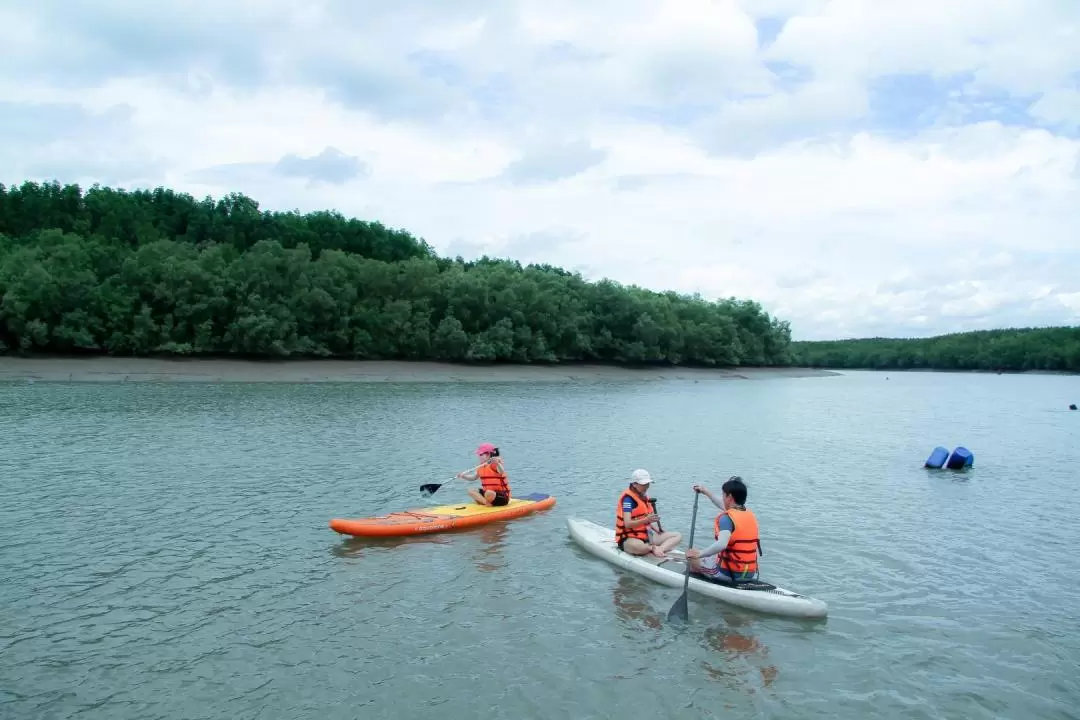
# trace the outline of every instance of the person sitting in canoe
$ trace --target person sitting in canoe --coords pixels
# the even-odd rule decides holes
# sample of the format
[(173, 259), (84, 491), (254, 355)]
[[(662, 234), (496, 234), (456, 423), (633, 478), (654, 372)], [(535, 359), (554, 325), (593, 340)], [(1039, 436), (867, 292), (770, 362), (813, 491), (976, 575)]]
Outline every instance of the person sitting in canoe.
[(694, 490), (705, 495), (722, 511), (714, 520), (714, 537), (717, 542), (702, 550), (689, 548), (686, 552), (691, 572), (700, 574), (709, 579), (735, 582), (758, 579), (758, 557), (761, 552), (757, 521), (753, 512), (745, 508), (747, 489), (740, 476), (732, 476), (722, 487), (722, 499), (718, 500), (712, 492), (700, 485), (694, 485)]
[(497, 447), (490, 443), (482, 443), (475, 452), (484, 462), (473, 471), (464, 471), (457, 474), (458, 478), (472, 481), (480, 479), (481, 485), (480, 491), (469, 487), (467, 491), (477, 504), (489, 506), (504, 506), (509, 503), (511, 496), (510, 485)]
[(658, 524), (659, 518), (655, 511), (653, 500), (646, 496), (652, 482), (651, 474), (643, 469), (637, 469), (632, 473), (630, 485), (619, 497), (616, 510), (615, 539), (620, 550), (633, 555), (641, 556), (651, 554), (661, 558), (667, 558), (666, 552), (678, 545), (681, 540), (681, 534), (673, 531), (663, 531)]

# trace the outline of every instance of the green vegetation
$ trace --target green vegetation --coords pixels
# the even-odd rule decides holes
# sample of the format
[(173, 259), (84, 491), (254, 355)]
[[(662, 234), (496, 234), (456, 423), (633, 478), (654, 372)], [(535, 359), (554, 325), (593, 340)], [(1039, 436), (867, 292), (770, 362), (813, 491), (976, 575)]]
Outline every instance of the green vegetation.
[(790, 328), (751, 301), (707, 301), (670, 292), (659, 293), (606, 281), (590, 282), (559, 268), (488, 259), (470, 263), (438, 257), (427, 244), (405, 232), (327, 212), (302, 214), (261, 211), (255, 201), (240, 195), (201, 200), (165, 189), (132, 192), (96, 187), (84, 192), (76, 185), (22, 183), (21, 187), (0, 188), (0, 352), (220, 355), (276, 357), (302, 356), (460, 361), (657, 363), (714, 366), (790, 364)]
[(867, 339), (791, 343), (789, 323), (772, 318), (755, 302), (730, 299), (714, 302), (670, 292), (658, 293), (605, 280), (595, 283), (559, 268), (486, 258), (473, 262), (438, 257), (429, 244), (403, 231), (330, 213), (263, 212), (253, 200), (238, 194), (201, 200), (166, 189), (130, 192), (94, 187), (84, 193), (78, 185), (24, 183), (19, 187), (0, 186), (0, 351), (277, 357), (326, 357), (534, 363), (589, 362), (731, 366), (789, 365), (830, 368), (1080, 372), (1080, 328), (1035, 328), (966, 332), (923, 339)]
[(791, 346), (793, 365), (826, 368), (975, 370), (996, 371), (1065, 371), (1080, 372), (1080, 327), (1054, 327), (992, 330), (955, 333), (922, 339), (894, 339), (880, 338), (828, 341), (794, 341)]

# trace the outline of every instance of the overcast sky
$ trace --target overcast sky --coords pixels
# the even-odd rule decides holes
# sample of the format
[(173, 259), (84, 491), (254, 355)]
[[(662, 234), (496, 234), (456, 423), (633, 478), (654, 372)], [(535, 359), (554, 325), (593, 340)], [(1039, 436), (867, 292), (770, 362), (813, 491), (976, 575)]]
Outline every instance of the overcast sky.
[(243, 191), (266, 209), (328, 209), (410, 230), (449, 256), (495, 255), (556, 265), (651, 288), (756, 299), (771, 313), (792, 322), (794, 339), (933, 334), (989, 327), (1080, 323), (1080, 0), (499, 0), (412, 0), (395, 11), (387, 0), (99, 0), (0, 2), (0, 183), (46, 180), (136, 188), (163, 185), (201, 196)]

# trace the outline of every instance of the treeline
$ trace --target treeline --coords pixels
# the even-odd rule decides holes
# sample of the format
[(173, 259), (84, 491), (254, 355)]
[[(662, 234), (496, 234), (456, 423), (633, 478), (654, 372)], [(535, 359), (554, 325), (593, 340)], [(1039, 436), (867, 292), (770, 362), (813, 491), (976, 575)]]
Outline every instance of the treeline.
[(302, 214), (261, 211), (255, 201), (240, 195), (201, 200), (166, 189), (128, 192), (95, 186), (84, 193), (78, 185), (24, 183), (20, 187), (0, 188), (0, 350), (81, 353), (332, 357), (461, 361), (541, 362), (580, 361), (718, 366), (790, 364), (789, 323), (770, 317), (756, 302), (731, 299), (715, 302), (669, 292), (658, 293), (609, 281), (591, 282), (559, 268), (488, 259), (472, 262), (438, 257), (427, 243), (407, 233), (328, 212)]
[(792, 363), (800, 366), (841, 369), (916, 369), (1010, 371), (1067, 371), (1080, 372), (1080, 327), (1054, 327), (989, 330), (956, 333), (921, 339), (899, 339), (877, 338), (830, 341), (801, 341), (791, 343)]

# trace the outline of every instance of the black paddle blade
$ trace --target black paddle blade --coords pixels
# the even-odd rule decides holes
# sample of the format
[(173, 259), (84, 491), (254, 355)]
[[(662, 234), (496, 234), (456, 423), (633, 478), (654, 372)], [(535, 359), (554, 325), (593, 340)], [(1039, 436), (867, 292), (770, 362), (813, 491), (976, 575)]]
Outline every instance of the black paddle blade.
[(425, 484), (420, 486), (420, 492), (425, 495), (429, 496), (433, 494), (441, 488), (442, 484)]
[(684, 622), (688, 621), (688, 603), (687, 594), (685, 591), (668, 611), (667, 617), (668, 621), (677, 619)]
[[(669, 610), (667, 617), (668, 620), (677, 619), (684, 621), (688, 621), (688, 586), (691, 562), (687, 557), (684, 572), (684, 585), (682, 594)], [(698, 506), (698, 502), (700, 494), (695, 491), (695, 493), (689, 538), (688, 549), (693, 547), (694, 536), (696, 525), (696, 519)]]

